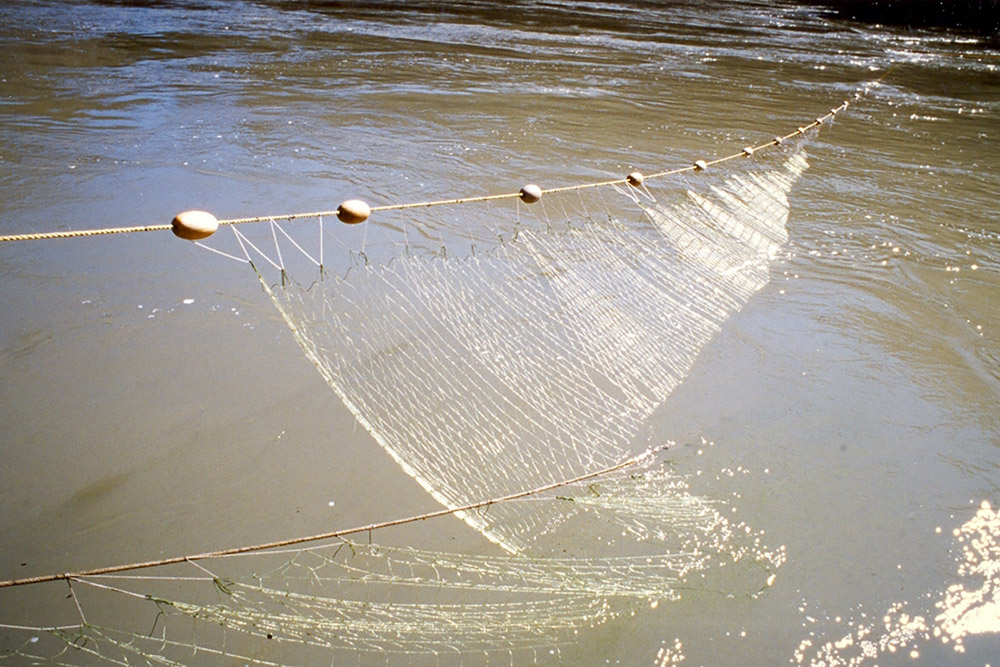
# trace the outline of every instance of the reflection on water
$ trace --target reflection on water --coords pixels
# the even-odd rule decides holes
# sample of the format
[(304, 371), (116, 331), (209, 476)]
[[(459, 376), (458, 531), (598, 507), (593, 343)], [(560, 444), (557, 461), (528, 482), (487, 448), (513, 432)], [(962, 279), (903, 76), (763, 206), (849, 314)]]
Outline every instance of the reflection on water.
[(861, 665), (871, 661), (885, 659), (895, 654), (912, 659), (919, 659), (925, 646), (932, 643), (952, 648), (954, 654), (945, 658), (934, 658), (937, 665), (944, 661), (954, 663), (966, 650), (966, 639), (977, 635), (997, 633), (1000, 620), (1000, 604), (997, 593), (996, 569), (1000, 563), (1000, 520), (990, 504), (984, 501), (974, 516), (952, 532), (960, 548), (956, 557), (958, 582), (950, 585), (938, 594), (933, 609), (928, 614), (925, 604), (894, 603), (881, 615), (862, 612), (855, 618), (844, 619), (839, 616), (831, 620), (837, 625), (849, 628), (843, 636), (827, 635), (831, 639), (820, 645), (827, 637), (818, 638), (815, 632), (801, 642), (795, 652), (795, 662), (836, 666)]
[[(793, 659), (808, 635), (813, 653), (873, 627), (869, 639), (921, 618), (926, 628), (877, 661), (982, 664), (998, 651), (996, 634), (967, 634), (961, 655), (934, 637), (933, 627), (964, 627), (938, 618), (942, 592), (963, 580), (950, 555), (983, 500), (999, 502), (1000, 359), (998, 171), (999, 53), (974, 37), (847, 24), (796, 4), (674, 2), (652, 4), (553, 3), (498, 8), (484, 3), (107, 3), (15, 2), (0, 6), (4, 58), (0, 62), (0, 234), (167, 221), (180, 209), (205, 208), (223, 216), (331, 208), (356, 195), (374, 204), (513, 190), (527, 181), (552, 186), (711, 159), (808, 121), (896, 64), (884, 81), (808, 146), (811, 167), (790, 195), (789, 240), (765, 287), (702, 353), (689, 376), (648, 423), (651, 442), (678, 441), (669, 459), (699, 497), (718, 499), (789, 558), (766, 594), (752, 598), (698, 590), (578, 639), (586, 654), (641, 665), (685, 656), (690, 664), (780, 663)], [(0, 246), (5, 295), (0, 298), (0, 575), (2, 579), (258, 542), (422, 511), (436, 506), (354, 423), (311, 368), (247, 270), (166, 236), (150, 235)], [(75, 611), (24, 597), (0, 597), (0, 623), (73, 623)], [(475, 534), (453, 521), (434, 536), (466, 552), (489, 552)], [(418, 530), (393, 535), (404, 545), (427, 538)], [(428, 212), (429, 229), (448, 223)], [(18, 639), (4, 629), (0, 648)]]

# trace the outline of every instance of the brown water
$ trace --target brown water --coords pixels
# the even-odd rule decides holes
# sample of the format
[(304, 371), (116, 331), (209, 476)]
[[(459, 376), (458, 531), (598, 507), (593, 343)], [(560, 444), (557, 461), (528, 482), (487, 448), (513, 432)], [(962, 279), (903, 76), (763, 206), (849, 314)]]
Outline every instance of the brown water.
[[(357, 7), (335, 3), (11, 3), (0, 7), (0, 234), (165, 222), (181, 209), (204, 208), (224, 217), (333, 207), (349, 196), (383, 204), (517, 189), (524, 182), (561, 185), (722, 155), (806, 123), (894, 67), (886, 78), (808, 146), (811, 167), (792, 192), (788, 251), (772, 268), (772, 282), (724, 327), (652, 422), (650, 439), (678, 441), (670, 459), (701, 494), (721, 500), (789, 553), (775, 585), (761, 598), (700, 592), (604, 630), (588, 648), (594, 663), (655, 664), (658, 650), (680, 638), (689, 664), (774, 664), (792, 661), (802, 639), (829, 642), (900, 603), (931, 618), (940, 592), (957, 580), (953, 531), (985, 500), (1000, 504), (1000, 212), (1000, 51), (972, 37), (840, 23), (793, 4), (668, 2), (651, 5), (427, 3)], [(253, 543), (404, 515), (437, 506), (357, 425), (304, 357), (249, 270), (160, 233), (0, 245), (0, 580)], [(924, 664), (984, 664), (1000, 652), (996, 634), (967, 639), (965, 654), (931, 641), (918, 648)], [(45, 624), (73, 621), (73, 607), (47, 612), (47, 604), (0, 590), (0, 623)], [(457, 521), (436, 525), (443, 539), (475, 545), (478, 538)], [(913, 661), (909, 649), (879, 654), (879, 665)], [(0, 631), (0, 652), (19, 640), (14, 632)]]

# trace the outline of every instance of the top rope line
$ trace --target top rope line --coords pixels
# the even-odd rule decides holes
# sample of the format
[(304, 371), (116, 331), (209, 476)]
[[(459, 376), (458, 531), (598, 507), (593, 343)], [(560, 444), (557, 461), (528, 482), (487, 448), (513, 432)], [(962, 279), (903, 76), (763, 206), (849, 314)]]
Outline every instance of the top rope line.
[[(18, 234), (0, 236), (0, 242), (40, 240), (108, 235), (140, 232), (173, 230), (177, 236), (190, 240), (199, 240), (213, 234), (220, 225), (236, 225), (272, 221), (286, 221), (335, 215), (343, 222), (350, 224), (364, 222), (374, 212), (453, 205), (518, 198), (529, 204), (539, 201), (543, 195), (617, 185), (640, 186), (644, 181), (692, 171), (702, 171), (712, 166), (739, 158), (751, 156), (758, 151), (776, 146), (821, 125), (850, 106), (846, 100), (826, 114), (788, 134), (775, 136), (772, 140), (756, 146), (749, 146), (736, 153), (710, 161), (698, 160), (687, 166), (645, 175), (637, 171), (631, 172), (624, 178), (543, 189), (533, 184), (524, 185), (519, 192), (407, 203), (393, 204), (370, 207), (363, 201), (354, 199), (343, 202), (337, 209), (331, 210), (258, 216), (218, 220), (212, 214), (202, 211), (187, 211), (180, 214), (169, 224)], [(859, 99), (862, 93), (856, 93), (855, 99)]]

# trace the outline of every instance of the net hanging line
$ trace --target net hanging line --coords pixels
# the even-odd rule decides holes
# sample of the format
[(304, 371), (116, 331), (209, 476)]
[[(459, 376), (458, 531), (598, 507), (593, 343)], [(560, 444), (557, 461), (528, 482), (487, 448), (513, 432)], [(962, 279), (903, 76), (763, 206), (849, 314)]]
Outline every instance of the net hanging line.
[[(348, 199), (335, 209), (322, 211), (289, 213), (226, 219), (218, 219), (210, 212), (195, 210), (179, 213), (170, 224), (156, 224), (77, 230), (0, 235), (0, 242), (43, 240), (171, 230), (180, 238), (197, 241), (212, 235), (222, 226), (328, 217), (336, 217), (345, 224), (356, 224), (366, 221), (372, 213), (378, 212), (516, 199), (529, 204), (538, 202), (543, 195), (594, 188), (627, 185), (637, 189), (648, 179), (656, 179), (681, 173), (698, 171), (742, 157), (750, 157), (758, 151), (781, 145), (783, 142), (800, 137), (834, 117), (839, 112), (848, 109), (849, 101), (845, 100), (838, 106), (793, 131), (756, 146), (747, 146), (739, 152), (709, 161), (697, 160), (687, 166), (644, 175), (638, 171), (633, 171), (623, 178), (544, 189), (534, 184), (527, 184), (516, 192), (491, 195), (480, 195), (440, 200), (370, 206), (360, 199)], [(864, 93), (855, 94), (855, 99), (860, 99)]]
[[(51, 623), (29, 616), (0, 617), (0, 627), (23, 638), (0, 651), (0, 663), (27, 659), (120, 664), (186, 664), (207, 657), (225, 664), (315, 664), (344, 656), (391, 655), (423, 664), (449, 656), (498, 656), (509, 662), (536, 660), (570, 649), (583, 629), (601, 626), (698, 589), (754, 597), (772, 585), (785, 558), (783, 547), (767, 545), (763, 532), (727, 516), (725, 502), (700, 496), (663, 461), (668, 443), (647, 441), (649, 419), (688, 374), (704, 346), (769, 280), (770, 266), (788, 239), (789, 192), (808, 167), (803, 141), (849, 106), (846, 101), (802, 127), (719, 159), (624, 178), (545, 189), (531, 183), (512, 193), (376, 206), (351, 198), (332, 210), (226, 219), (199, 210), (178, 214), (171, 224), (4, 236), (6, 242), (167, 230), (251, 269), (304, 354), (373, 442), (443, 507), (435, 512), (304, 537), (0, 582), (0, 594), (34, 587), (50, 593), (63, 621)], [(483, 553), (465, 554), (373, 542), (384, 528), (453, 515), (485, 539)], [(420, 223), (380, 224), (380, 213), (420, 211)], [(204, 243), (221, 225), (233, 234)], [(568, 539), (580, 547), (578, 556), (565, 554)], [(282, 223), (313, 220), (317, 227)]]

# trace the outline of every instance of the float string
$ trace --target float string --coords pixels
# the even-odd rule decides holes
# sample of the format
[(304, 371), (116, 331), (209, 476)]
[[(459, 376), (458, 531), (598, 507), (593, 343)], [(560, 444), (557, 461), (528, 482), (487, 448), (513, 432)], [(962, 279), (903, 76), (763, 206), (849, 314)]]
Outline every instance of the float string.
[[(0, 243), (8, 242), (60, 239), (172, 230), (177, 236), (189, 240), (200, 240), (213, 234), (219, 227), (273, 221), (289, 221), (298, 219), (337, 216), (343, 223), (354, 224), (367, 220), (371, 213), (386, 211), (444, 206), (518, 198), (529, 204), (539, 201), (542, 195), (614, 186), (639, 187), (644, 181), (689, 172), (703, 171), (711, 166), (754, 155), (756, 152), (780, 145), (785, 141), (804, 135), (848, 108), (850, 102), (846, 100), (826, 114), (793, 131), (756, 146), (749, 146), (736, 153), (710, 161), (698, 160), (687, 166), (645, 175), (638, 171), (633, 171), (624, 178), (592, 182), (545, 189), (533, 184), (526, 185), (517, 192), (385, 205), (371, 207), (359, 199), (349, 199), (333, 210), (264, 215), (220, 220), (205, 211), (188, 211), (178, 214), (171, 223), (50, 232), (24, 233), (0, 236)], [(862, 97), (860, 92), (855, 94), (855, 99)]]

